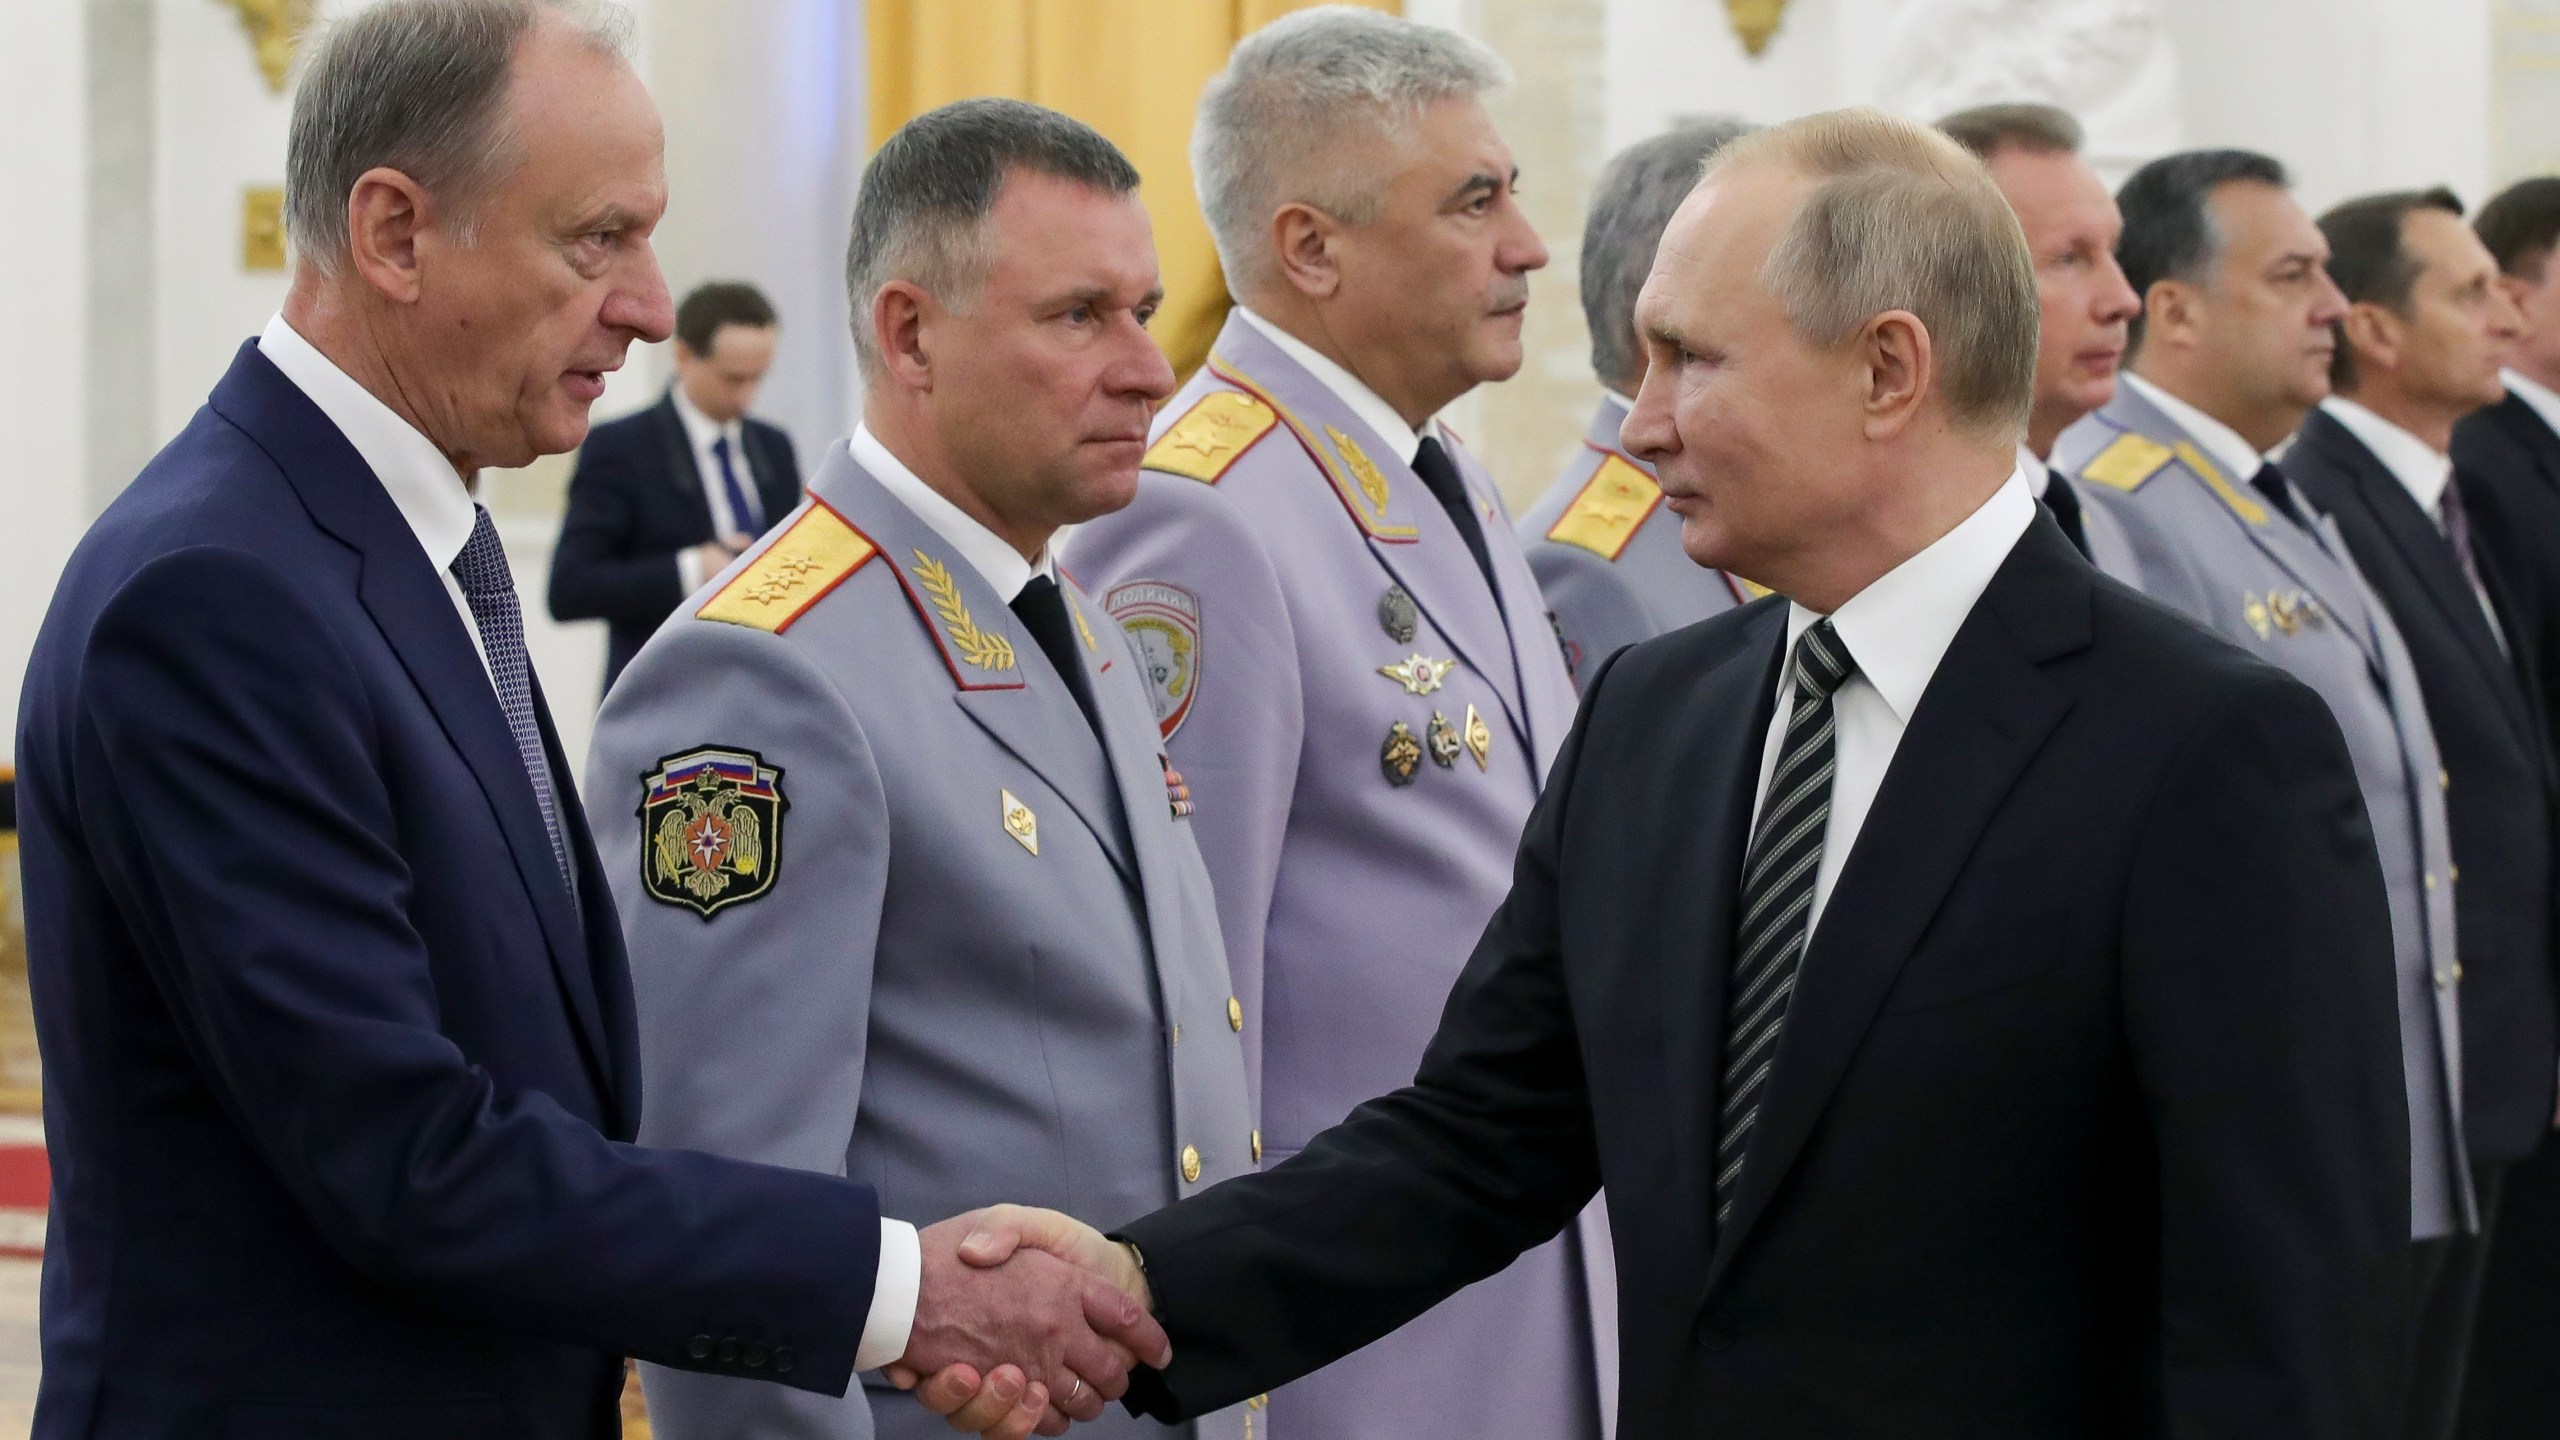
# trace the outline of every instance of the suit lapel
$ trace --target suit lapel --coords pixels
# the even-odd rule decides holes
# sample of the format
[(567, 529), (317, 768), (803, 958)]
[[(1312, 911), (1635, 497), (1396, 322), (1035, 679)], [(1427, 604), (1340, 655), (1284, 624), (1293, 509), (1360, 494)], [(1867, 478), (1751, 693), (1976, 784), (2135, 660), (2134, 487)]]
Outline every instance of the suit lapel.
[(714, 522), (691, 441), (676, 406), (672, 387), (652, 411), (666, 462), (666, 473), (672, 484), (677, 502), (694, 522), (694, 531), (706, 538), (714, 538)]
[(1711, 1291), (1786, 1176), (1890, 989), (2019, 776), (2069, 708), (2070, 699), (2039, 672), (2040, 662), (2087, 645), (2092, 575), (2055, 526), (2030, 526), (1957, 633), (1913, 715), (1813, 935), (1791, 1000), (1750, 1155), (1706, 1281)]
[(2500, 427), (2531, 459), (2541, 480), (2556, 492), (2560, 492), (2560, 436), (2524, 398), (2511, 393), (2506, 399), (2482, 413), (2485, 420)]
[[(533, 905), (565, 1002), (575, 1016), (589, 1062), (604, 1094), (614, 1093), (610, 1053), (594, 985), (589, 948), (557, 866), (535, 794), (495, 691), (454, 602), (391, 498), (353, 447), (308, 398), (256, 351), (252, 343), (214, 394), (215, 406), (267, 448), (317, 523), (360, 555), (359, 599), (479, 785)], [(553, 776), (563, 806), (574, 794), (562, 766)]]
[(1652, 963), (1660, 991), (1652, 1022), (1658, 1026), (1668, 1082), (1661, 1097), (1675, 1193), (1698, 1200), (1681, 1211), (1695, 1221), (1677, 1262), (1703, 1277), (1709, 1256), (1725, 991), (1732, 958), (1735, 907), (1751, 808), (1775, 693), (1788, 613), (1784, 602), (1771, 600), (1732, 631), (1731, 648), (1705, 664), (1655, 733), (1663, 739), (1649, 767), (1666, 792), (1660, 811), (1678, 830), (1635, 852), (1645, 869), (1628, 878), (1627, 890), (1652, 918), (1632, 932), (1639, 937), (1702, 936), (1703, 944), (1669, 947)]
[[(1064, 799), (1130, 885), (1139, 881), (1109, 764), (1064, 679), (1049, 666), (1036, 641), (968, 561), (838, 448), (809, 487), (878, 547), (908, 595), (919, 622), (942, 653), (957, 684), (955, 701), (966, 715)], [(998, 819), (998, 798), (988, 796), (989, 820)], [(962, 644), (962, 630), (974, 631), (973, 643)]]

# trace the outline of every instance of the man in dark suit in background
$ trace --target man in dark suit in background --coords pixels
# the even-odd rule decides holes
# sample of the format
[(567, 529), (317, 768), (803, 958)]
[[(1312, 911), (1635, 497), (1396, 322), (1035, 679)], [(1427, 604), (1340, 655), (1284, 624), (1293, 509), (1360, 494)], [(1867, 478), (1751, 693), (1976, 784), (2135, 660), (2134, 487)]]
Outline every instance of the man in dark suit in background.
[[(2505, 616), (2507, 635), (2527, 673), (2539, 681), (2530, 691), (2546, 730), (2560, 717), (2560, 267), (2550, 263), (2560, 240), (2560, 176), (2521, 181), (2488, 201), (2473, 226), (2500, 271), (2496, 284), (2520, 317), (2502, 357), (2504, 398), (2471, 413), (2454, 427), (2451, 453), (2480, 554), (2503, 575), (2517, 608)], [(2560, 1300), (2560, 1147), (2546, 1135), (2531, 1158), (2508, 1168), (2496, 1233), (2489, 1246), (2462, 1412), (2462, 1434), (2487, 1440), (2560, 1433)]]
[(792, 444), (783, 429), (747, 415), (775, 354), (779, 327), (763, 294), (745, 283), (715, 282), (698, 287), (677, 308), (675, 323), (676, 378), (659, 404), (594, 428), (580, 449), (550, 576), (548, 604), (556, 620), (605, 619), (609, 624), (605, 686), (674, 609), (798, 503), (802, 483)]
[(994, 1403), (964, 1415), (1022, 1433), (1072, 1387), (1089, 1415), (1125, 1357), (1088, 1322), (1153, 1355), (1162, 1335), (1127, 1298), (1053, 1260), (1016, 1296), (953, 1258), (967, 1216), (916, 1232), (854, 1179), (631, 1144), (642, 1108), (633, 995), (611, 893), (528, 659), (508, 562), (469, 477), (572, 448), (630, 342), (664, 337), (671, 309), (648, 242), (665, 202), (660, 124), (604, 7), (518, 0), (384, 0), (327, 33), (296, 93), (286, 168), (296, 272), (281, 314), (237, 356), (205, 406), (100, 518), (67, 567), (34, 649), (19, 726), (25, 907), (53, 1181), (35, 1434), (49, 1440), (595, 1440), (615, 1433), (624, 1356), (840, 1396), (856, 1372), (894, 1360), (987, 1384)]
[(1940, 134), (1868, 111), (1799, 119), (1729, 146), (1667, 231), (1638, 310), (1649, 362), (1624, 438), (1657, 471), (1693, 559), (1767, 581), (1780, 595), (1630, 648), (1595, 674), (1521, 846), (1513, 887), (1461, 976), (1413, 1085), (1365, 1105), (1288, 1161), (1131, 1223), (1120, 1246), (1033, 1211), (991, 1219), (993, 1260), (1015, 1233), (1150, 1289), (1177, 1358), (1132, 1385), (1132, 1405), (1163, 1419), (1227, 1404), (1363, 1344), (1560, 1230), (1604, 1184), (1621, 1274), (1622, 1440), (1758, 1437), (2358, 1437), (2384, 1434), (2395, 1406), (2411, 1184), (2386, 895), (2350, 756), (2328, 706), (2309, 688), (2097, 574), (2038, 509), (2015, 455), (2034, 392), (2038, 299), (2021, 232), (1983, 167)]
[(2448, 452), (2457, 420), (2501, 395), (2498, 363), (2519, 319), (2496, 285), (2497, 267), (2446, 190), (2365, 196), (2334, 207), (2318, 221), (2329, 247), (2328, 271), (2349, 303), (2331, 361), (2332, 394), (2307, 416), (2282, 466), (2313, 504), (2334, 518), (2357, 564), (2407, 643), (2439, 750), (2452, 864), (2440, 883), (2453, 885), (2462, 1060), (2464, 1126), (2479, 1228), (2419, 1242), (2415, 1251), (2416, 1325), (2404, 1436), (2419, 1440), (2452, 1436), (2482, 1270), (2506, 1168), (2533, 1152), (2550, 1128), (2556, 1091), (2552, 929), (2554, 808), (2546, 726), (2515, 658), (2525, 611), (2501, 569), (2475, 542)]

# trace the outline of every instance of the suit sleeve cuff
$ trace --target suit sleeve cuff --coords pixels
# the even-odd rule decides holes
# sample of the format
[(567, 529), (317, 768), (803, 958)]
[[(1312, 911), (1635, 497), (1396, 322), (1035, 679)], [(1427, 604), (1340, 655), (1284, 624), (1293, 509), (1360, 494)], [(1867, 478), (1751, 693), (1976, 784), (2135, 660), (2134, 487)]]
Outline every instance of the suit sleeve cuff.
[(676, 552), (675, 559), (680, 588), (684, 596), (690, 596), (701, 587), (704, 580), (699, 554), (691, 546)]
[(853, 1365), (856, 1371), (875, 1370), (898, 1359), (907, 1351), (917, 1310), (921, 1273), (921, 1256), (919, 1236), (913, 1224), (883, 1216), (881, 1220), (881, 1241), (873, 1299)]

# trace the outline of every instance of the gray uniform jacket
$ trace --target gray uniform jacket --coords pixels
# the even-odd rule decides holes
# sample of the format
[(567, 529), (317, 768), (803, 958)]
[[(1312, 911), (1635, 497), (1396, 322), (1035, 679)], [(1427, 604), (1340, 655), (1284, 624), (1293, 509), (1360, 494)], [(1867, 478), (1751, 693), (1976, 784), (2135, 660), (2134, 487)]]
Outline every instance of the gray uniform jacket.
[[(1109, 1228), (1253, 1166), (1241, 1031), (1206, 873), (1127, 644), (1088, 598), (1067, 588), (1109, 755), (1037, 643), (971, 565), (836, 445), (797, 512), (659, 629), (619, 680), (599, 717), (586, 794), (630, 947), (647, 1096), (640, 1141), (858, 1177), (878, 1188), (884, 1213), (923, 1224), (1001, 1200), (1049, 1206)], [(893, 1389), (835, 1399), (651, 1367), (644, 1378), (656, 1433), (666, 1440), (947, 1435), (945, 1424)], [(1241, 1408), (1199, 1421), (1200, 1435), (1244, 1440), (1251, 1415)], [(1113, 1407), (1094, 1434), (1162, 1435), (1165, 1430)]]
[(1649, 466), (1624, 452), (1618, 435), (1630, 408), (1623, 399), (1604, 393), (1581, 448), (1554, 484), (1525, 514), (1517, 530), (1559, 633), (1569, 670), (1578, 682), (1618, 649), (1729, 610), (1760, 593), (1737, 577), (1697, 565), (1681, 546), (1681, 518), (1665, 506)]
[(2295, 510), (2313, 522), (2298, 526), (2251, 487), (2251, 477), (2226, 475), (2179, 424), (2126, 384), (2109, 404), (2066, 431), (2055, 446), (2054, 465), (2075, 479), (2087, 508), (2116, 518), (2133, 553), (2131, 570), (2100, 562), (2115, 577), (2186, 613), (2308, 683), (2327, 700), (2349, 743), (2385, 873), (2392, 922), (2412, 1151), (2412, 1229), (2415, 1239), (2476, 1230), (2478, 1222), (2460, 1124), (2460, 1051), (2451, 864), (2441, 765), (2414, 667), (2396, 626), (2357, 570), (2334, 524), (2293, 491)]
[[(1197, 834), (1215, 880), (1228, 951), (1248, 1012), (1269, 1163), (1285, 1158), (1363, 1101), (1409, 1084), (1459, 971), (1509, 885), (1515, 850), (1550, 760), (1570, 727), (1576, 699), (1534, 579), (1485, 474), (1459, 446), (1450, 449), (1474, 498), (1501, 592), (1499, 605), (1450, 517), (1400, 456), (1317, 378), (1241, 317), (1230, 317), (1205, 368), (1163, 409), (1135, 503), (1075, 532), (1067, 561), (1145, 653), (1174, 759), (1200, 800)], [(1595, 1434), (1614, 1391), (1614, 1285), (1605, 1244), (1586, 1244), (1598, 1208), (1584, 1223), (1372, 1346), (1271, 1394), (1271, 1418), (1282, 1436), (1345, 1440), (1462, 1436), (1475, 1440), (1570, 1440)]]

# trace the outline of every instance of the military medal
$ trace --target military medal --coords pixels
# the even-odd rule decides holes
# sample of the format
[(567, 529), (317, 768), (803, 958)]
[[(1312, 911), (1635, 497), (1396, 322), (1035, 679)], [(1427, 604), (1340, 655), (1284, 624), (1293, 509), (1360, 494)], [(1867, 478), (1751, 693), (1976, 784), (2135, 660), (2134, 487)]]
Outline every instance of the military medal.
[(1413, 598), (1400, 584), (1391, 584), (1378, 601), (1377, 618), (1387, 636), (1402, 646), (1411, 644), (1417, 632), (1418, 608)]
[(1435, 709), (1426, 731), (1426, 740), (1429, 753), (1433, 761), (1444, 769), (1452, 768), (1462, 749), (1458, 731), (1445, 714)]
[(662, 758), (656, 771), (643, 776), (640, 829), (644, 886), (653, 900), (694, 910), (707, 921), (720, 909), (759, 898), (771, 890), (779, 870), (783, 816), (789, 805), (780, 788), (781, 769), (765, 765), (756, 751), (705, 748)]
[(1008, 789), (1000, 789), (1001, 818), (1004, 829), (1035, 858), (1039, 853), (1036, 815)]
[(1487, 769), (1489, 752), (1492, 739), (1490, 728), (1472, 703), (1466, 709), (1463, 731), (1463, 741), (1467, 749), (1473, 756), (1481, 772)]
[(1400, 787), (1411, 785), (1423, 754), (1422, 745), (1406, 722), (1400, 719), (1392, 723), (1380, 755), (1382, 772), (1391, 784)]
[(1457, 665), (1456, 659), (1434, 659), (1417, 652), (1394, 664), (1378, 667), (1378, 673), (1401, 684), (1408, 694), (1418, 697), (1426, 696), (1438, 690)]
[(1180, 772), (1171, 766), (1169, 756), (1160, 753), (1159, 759), (1163, 774), (1171, 816), (1176, 820), (1188, 819), (1194, 812), (1194, 805), (1187, 787)]

